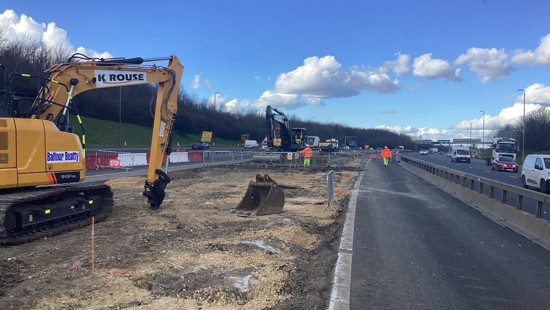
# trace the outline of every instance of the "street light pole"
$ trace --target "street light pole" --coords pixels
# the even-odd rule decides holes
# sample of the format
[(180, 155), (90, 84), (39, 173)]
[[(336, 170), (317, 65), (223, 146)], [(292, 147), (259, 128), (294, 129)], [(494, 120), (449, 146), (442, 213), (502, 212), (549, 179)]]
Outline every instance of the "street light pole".
[(215, 92), (214, 97), (214, 109), (213, 122), (212, 131), (212, 135), (214, 135), (215, 127), (216, 118), (217, 108), (217, 96), (219, 93), (220, 92)]
[(121, 91), (122, 91), (122, 87), (119, 87), (119, 146), (123, 145), (122, 144), (122, 140), (121, 135), (122, 137), (121, 120), (121, 100), (122, 96)]
[(472, 127), (472, 123), (470, 122), (469, 137), (469, 144), (472, 145), (471, 135)]
[(481, 111), (479, 112), (483, 113), (482, 120), (482, 138), (481, 142), (482, 150), (484, 149), (484, 122), (485, 112), (483, 111)]
[(525, 157), (525, 89), (518, 89), (518, 91), (522, 91), (523, 93), (523, 112), (522, 129), (522, 162), (524, 161)]

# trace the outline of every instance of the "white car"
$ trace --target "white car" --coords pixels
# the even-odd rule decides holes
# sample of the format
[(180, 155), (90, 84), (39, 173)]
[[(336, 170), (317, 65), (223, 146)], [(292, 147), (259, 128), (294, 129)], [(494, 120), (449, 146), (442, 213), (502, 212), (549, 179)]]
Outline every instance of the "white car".
[(429, 151), (425, 149), (421, 149), (419, 153), (421, 155), (428, 155), (429, 153)]

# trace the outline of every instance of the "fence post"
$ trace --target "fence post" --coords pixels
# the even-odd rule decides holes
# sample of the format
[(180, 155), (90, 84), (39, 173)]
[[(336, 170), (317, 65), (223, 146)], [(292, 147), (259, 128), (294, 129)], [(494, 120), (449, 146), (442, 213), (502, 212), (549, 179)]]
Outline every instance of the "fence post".
[(333, 175), (333, 170), (330, 170), (327, 174), (327, 192), (328, 196), (327, 201), (327, 205), (323, 211), (324, 211), (329, 208), (333, 211), (335, 211), (335, 209), (331, 207), (331, 202), (336, 201), (334, 197)]

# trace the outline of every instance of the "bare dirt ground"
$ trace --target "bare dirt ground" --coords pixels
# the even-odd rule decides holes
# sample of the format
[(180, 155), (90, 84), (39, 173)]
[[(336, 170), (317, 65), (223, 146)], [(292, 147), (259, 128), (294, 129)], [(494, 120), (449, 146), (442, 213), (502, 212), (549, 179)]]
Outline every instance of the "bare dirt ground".
[[(112, 213), (106, 220), (95, 225), (95, 241), (94, 272), (91, 271), (91, 226), (52, 237), (17, 246), (0, 248), (0, 304), (2, 309), (315, 309), (326, 309), (329, 304), (331, 285), (343, 219), (343, 212), (358, 171), (335, 171), (334, 182), (338, 203), (332, 204), (336, 211), (326, 209), (326, 171), (300, 170), (269, 170), (235, 166), (178, 171), (170, 174), (172, 181), (167, 188), (167, 196), (159, 211), (150, 210), (142, 194), (144, 178), (140, 177), (115, 179), (107, 182), (113, 188), (115, 203)], [(281, 214), (251, 217), (240, 217), (231, 212), (242, 199), (250, 181), (255, 181), (256, 174), (267, 174), (282, 187), (287, 200)]]

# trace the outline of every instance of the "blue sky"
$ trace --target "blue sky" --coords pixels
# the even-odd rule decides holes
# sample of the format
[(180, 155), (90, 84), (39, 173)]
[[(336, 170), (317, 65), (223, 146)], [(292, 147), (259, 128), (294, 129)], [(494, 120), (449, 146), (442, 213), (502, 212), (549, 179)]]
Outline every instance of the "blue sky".
[(525, 89), (527, 113), (550, 102), (550, 2), (546, 0), (424, 0), (347, 1), (247, 0), (156, 1), (143, 4), (133, 1), (112, 1), (107, 4), (59, 0), (54, 7), (46, 1), (3, 0), (0, 6), (0, 28), (6, 38), (29, 37), (43, 44), (63, 45), (91, 56), (114, 57), (157, 57), (176, 54), (186, 66), (181, 87), (196, 99), (214, 103), (228, 111), (264, 111), (266, 104), (303, 119), (342, 124), (359, 128), (384, 128), (424, 139), (480, 138), (507, 124), (516, 124), (523, 116), (523, 93), (517, 89)]

